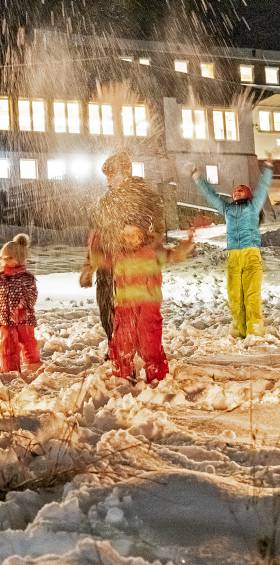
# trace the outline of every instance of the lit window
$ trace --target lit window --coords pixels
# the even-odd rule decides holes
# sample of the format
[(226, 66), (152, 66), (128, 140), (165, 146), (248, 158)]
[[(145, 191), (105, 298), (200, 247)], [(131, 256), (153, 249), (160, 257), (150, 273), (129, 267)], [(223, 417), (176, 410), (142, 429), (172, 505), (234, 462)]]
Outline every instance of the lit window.
[(214, 136), (217, 141), (222, 140), (237, 141), (238, 137), (237, 122), (236, 113), (233, 111), (225, 111), (217, 110), (213, 112), (213, 116)]
[(47, 167), (48, 179), (61, 179), (65, 176), (66, 172), (66, 168), (65, 161), (61, 159), (49, 159), (47, 163)]
[(102, 128), (103, 134), (106, 135), (113, 135), (114, 132), (113, 121), (112, 106), (108, 104), (102, 104), (101, 107)]
[(265, 73), (266, 83), (269, 84), (278, 84), (279, 82), (279, 71), (278, 67), (265, 67)]
[(23, 179), (36, 179), (37, 177), (37, 165), (36, 160), (32, 159), (20, 159), (20, 178)]
[(9, 130), (10, 128), (9, 106), (9, 102), (8, 98), (0, 98), (0, 129), (3, 130)]
[(252, 83), (254, 79), (254, 67), (251, 65), (240, 65), (240, 72), (241, 82), (250, 83)]
[(259, 126), (261, 131), (269, 131), (271, 130), (270, 119), (270, 112), (268, 111), (259, 111)]
[(280, 112), (273, 112), (274, 129), (274, 131), (280, 132)]
[(182, 117), (183, 137), (186, 139), (191, 139), (194, 137), (197, 139), (206, 139), (207, 135), (206, 122), (206, 115), (204, 110), (196, 110), (182, 108)]
[(80, 181), (84, 181), (85, 180), (90, 176), (92, 169), (92, 162), (90, 157), (89, 156), (81, 155), (76, 155), (78, 156), (73, 156), (70, 166), (70, 172), (72, 176), (76, 178), (76, 180)]
[(54, 102), (54, 124), (55, 132), (59, 133), (63, 133), (66, 132), (66, 110), (65, 103), (63, 102)]
[(201, 63), (201, 76), (207, 78), (214, 78), (214, 64), (212, 63)]
[(278, 137), (276, 140), (276, 144), (279, 148), (280, 144), (280, 140)]
[(80, 133), (80, 108), (78, 102), (62, 102), (54, 101), (54, 124), (55, 132), (59, 133), (63, 133), (67, 131), (70, 133)]
[(114, 133), (113, 115), (112, 110), (112, 106), (108, 104), (99, 105), (94, 103), (89, 103), (89, 130), (91, 134), (96, 134), (113, 135)]
[(0, 158), (0, 178), (3, 179), (8, 179), (10, 175), (10, 163), (9, 159), (4, 158)]
[(190, 109), (182, 109), (182, 119), (183, 137), (186, 139), (192, 139), (193, 137), (194, 131), (192, 114), (192, 110)]
[(139, 63), (143, 65), (149, 66), (150, 64), (150, 59), (148, 58), (143, 57), (139, 58)]
[(144, 177), (145, 175), (145, 170), (144, 163), (142, 162), (132, 162), (132, 176)]
[(236, 116), (235, 112), (231, 111), (226, 111), (225, 114), (226, 134), (226, 136), (227, 140), (232, 141), (236, 141), (237, 139), (237, 131)]
[(131, 56), (121, 56), (120, 59), (124, 61), (131, 62), (133, 62), (133, 57)]
[(216, 140), (224, 140), (225, 136), (223, 113), (222, 111), (213, 111), (213, 119), (214, 131), (214, 135)]
[(45, 131), (45, 105), (43, 100), (36, 100), (18, 99), (18, 107), (19, 127), (21, 131)]
[(135, 106), (122, 106), (122, 118), (123, 132), (125, 136), (134, 136), (134, 135), (143, 137), (147, 136), (148, 132), (148, 125), (146, 113), (146, 109), (144, 105), (139, 105)]
[(32, 127), (31, 126), (31, 118), (30, 101), (28, 100), (18, 100), (19, 123), (19, 126), (20, 130), (27, 131), (31, 131)]
[(212, 184), (219, 184), (218, 169), (219, 168), (215, 165), (206, 165), (206, 173), (207, 181)]
[(188, 61), (184, 60), (176, 60), (175, 59), (174, 64), (175, 71), (183, 73), (188, 73)]
[(33, 131), (42, 132), (44, 132), (46, 128), (45, 125), (45, 104), (43, 100), (32, 100), (32, 115), (33, 127)]
[(69, 102), (68, 104), (67, 102), (68, 131), (71, 133), (79, 133), (80, 131), (80, 113), (79, 104), (76, 102)]

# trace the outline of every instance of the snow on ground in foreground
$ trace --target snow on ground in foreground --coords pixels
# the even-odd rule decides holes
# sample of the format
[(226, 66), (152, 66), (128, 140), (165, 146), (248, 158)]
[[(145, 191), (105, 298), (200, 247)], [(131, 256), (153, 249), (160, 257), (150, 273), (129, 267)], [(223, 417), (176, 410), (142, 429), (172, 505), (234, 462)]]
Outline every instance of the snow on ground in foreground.
[(109, 565), (156, 563), (171, 564), (269, 563), (267, 557), (279, 553), (280, 483), (279, 407), (280, 399), (280, 307), (279, 258), (276, 251), (267, 250), (264, 289), (267, 337), (235, 340), (228, 334), (230, 318), (226, 306), (223, 255), (220, 250), (207, 247), (205, 252), (183, 265), (167, 270), (164, 276), (164, 343), (170, 362), (170, 375), (154, 389), (145, 384), (141, 362), (137, 360), (138, 382), (136, 386), (111, 376), (110, 362), (103, 362), (107, 344), (100, 325), (93, 289), (79, 290), (77, 273), (61, 273), (39, 276), (38, 332), (44, 360), (44, 372), (29, 385), (13, 374), (0, 387), (1, 418), (0, 423), (0, 487), (2, 494), (0, 505), (0, 562), (6, 565), (62, 563), (71, 564), (105, 563)]

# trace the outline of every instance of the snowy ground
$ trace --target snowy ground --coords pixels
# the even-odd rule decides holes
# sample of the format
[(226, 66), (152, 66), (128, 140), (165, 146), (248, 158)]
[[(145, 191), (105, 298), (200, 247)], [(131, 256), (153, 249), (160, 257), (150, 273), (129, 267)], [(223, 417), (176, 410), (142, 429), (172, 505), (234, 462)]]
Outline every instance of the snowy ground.
[(45, 274), (39, 274), (38, 334), (41, 344), (45, 369), (30, 386), (14, 375), (3, 379), (0, 389), (1, 416), (0, 430), (0, 562), (6, 565), (33, 564), (101, 564), (112, 565), (149, 563), (202, 565), (273, 563), (273, 557), (280, 554), (279, 522), (280, 516), (280, 331), (280, 252), (278, 248), (265, 250), (264, 306), (267, 326), (267, 337), (235, 340), (228, 335), (230, 319), (226, 302), (223, 249), (205, 244), (200, 247), (198, 256), (187, 263), (166, 271), (164, 277), (164, 343), (170, 362), (170, 374), (155, 390), (145, 384), (141, 362), (137, 361), (139, 380), (136, 386), (111, 377), (110, 362), (103, 363), (106, 344), (99, 322), (93, 289), (83, 290), (78, 287), (78, 270), (82, 251), (63, 248), (34, 250), (33, 267), (37, 273), (36, 256), (45, 255)]

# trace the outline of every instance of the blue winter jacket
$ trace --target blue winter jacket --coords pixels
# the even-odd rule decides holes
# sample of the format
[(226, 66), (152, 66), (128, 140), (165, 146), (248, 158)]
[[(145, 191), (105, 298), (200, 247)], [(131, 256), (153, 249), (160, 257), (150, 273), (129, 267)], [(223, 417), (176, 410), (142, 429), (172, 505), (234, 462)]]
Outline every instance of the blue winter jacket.
[(225, 216), (227, 228), (227, 249), (238, 249), (256, 247), (261, 247), (261, 238), (259, 228), (259, 215), (266, 200), (268, 191), (272, 178), (272, 168), (266, 165), (261, 174), (257, 186), (254, 192), (252, 200), (247, 200), (241, 203), (234, 202), (228, 202), (221, 196), (217, 194), (212, 186), (202, 177), (195, 179), (197, 185), (206, 198), (209, 204), (218, 210), (221, 214)]

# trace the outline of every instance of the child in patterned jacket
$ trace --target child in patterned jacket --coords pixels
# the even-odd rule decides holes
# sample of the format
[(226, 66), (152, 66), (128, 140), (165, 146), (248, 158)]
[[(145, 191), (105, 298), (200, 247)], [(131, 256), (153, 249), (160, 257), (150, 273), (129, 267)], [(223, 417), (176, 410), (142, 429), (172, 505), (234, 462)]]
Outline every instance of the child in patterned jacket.
[(24, 234), (18, 234), (13, 240), (5, 243), (0, 252), (2, 265), (3, 269), (0, 273), (0, 352), (1, 372), (17, 371), (21, 372), (21, 368), (20, 355), (22, 351), (29, 370), (34, 371), (41, 365), (38, 345), (34, 333), (34, 329), (36, 325), (36, 320), (34, 308), (37, 297), (37, 291), (35, 277), (26, 270), (26, 265), (29, 243), (29, 237)]

